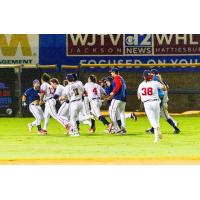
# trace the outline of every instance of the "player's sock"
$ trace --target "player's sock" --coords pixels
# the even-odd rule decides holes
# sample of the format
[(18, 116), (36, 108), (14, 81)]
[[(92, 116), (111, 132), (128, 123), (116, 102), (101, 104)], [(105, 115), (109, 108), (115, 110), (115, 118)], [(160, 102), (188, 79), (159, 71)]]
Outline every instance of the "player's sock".
[(39, 132), (41, 129), (41, 125), (38, 125), (37, 128)]
[(175, 130), (179, 130), (177, 126), (175, 124), (171, 119), (167, 119), (167, 121)]
[(104, 125), (109, 125), (109, 123), (104, 116), (100, 116), (99, 118), (100, 122), (101, 120)]
[(117, 120), (118, 127), (121, 129), (121, 124), (122, 126), (121, 120)]
[(78, 132), (80, 129), (80, 122), (78, 121), (76, 121)]
[(91, 128), (94, 129), (95, 129), (95, 120), (93, 119), (91, 119)]

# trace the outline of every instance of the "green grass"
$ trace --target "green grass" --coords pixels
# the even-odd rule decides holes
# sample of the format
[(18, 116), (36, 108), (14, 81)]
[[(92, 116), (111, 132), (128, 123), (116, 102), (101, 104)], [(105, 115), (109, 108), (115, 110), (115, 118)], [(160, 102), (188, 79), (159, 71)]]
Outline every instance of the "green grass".
[(163, 139), (157, 144), (153, 144), (153, 135), (146, 134), (144, 130), (150, 127), (146, 117), (139, 117), (138, 122), (131, 121), (131, 119), (127, 120), (127, 135), (123, 136), (107, 135), (103, 133), (104, 127), (99, 121), (97, 124), (97, 130), (95, 134), (88, 134), (88, 125), (81, 125), (81, 137), (73, 137), (65, 136), (63, 127), (55, 121), (52, 118), (49, 125), (49, 131), (47, 136), (38, 136), (36, 133), (36, 129), (30, 134), (27, 129), (27, 124), (33, 120), (32, 118), (0, 118), (0, 159), (11, 159), (46, 158), (50, 159), (65, 158), (82, 158), (117, 157), (140, 157), (185, 156), (200, 156), (200, 128), (199, 123), (200, 119), (199, 116), (191, 116), (189, 117), (186, 116), (182, 117), (174, 117), (179, 122), (181, 131), (180, 135), (174, 135), (173, 130), (162, 118), (161, 123), (161, 129), (163, 133)]

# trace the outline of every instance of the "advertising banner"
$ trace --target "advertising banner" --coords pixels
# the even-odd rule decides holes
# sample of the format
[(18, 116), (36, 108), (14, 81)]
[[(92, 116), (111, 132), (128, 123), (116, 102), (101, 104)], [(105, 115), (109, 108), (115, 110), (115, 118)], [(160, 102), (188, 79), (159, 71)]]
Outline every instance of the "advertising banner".
[(148, 63), (152, 64), (157, 63), (195, 63), (200, 62), (200, 34), (69, 34), (67, 35), (40, 35), (40, 63), (43, 64), (74, 65), (87, 64), (121, 63)]
[(11, 35), (4, 34), (0, 34), (0, 64), (38, 64), (39, 62), (39, 35), (35, 34), (9, 34)]

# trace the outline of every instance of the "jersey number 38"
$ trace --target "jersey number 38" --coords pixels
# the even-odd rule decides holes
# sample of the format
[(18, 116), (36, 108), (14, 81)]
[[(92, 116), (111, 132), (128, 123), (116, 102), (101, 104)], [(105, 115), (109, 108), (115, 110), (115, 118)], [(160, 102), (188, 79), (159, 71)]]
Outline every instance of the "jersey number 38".
[(143, 90), (142, 95), (146, 96), (144, 95), (152, 95), (153, 93), (153, 88), (149, 87), (147, 88), (142, 88), (142, 92)]

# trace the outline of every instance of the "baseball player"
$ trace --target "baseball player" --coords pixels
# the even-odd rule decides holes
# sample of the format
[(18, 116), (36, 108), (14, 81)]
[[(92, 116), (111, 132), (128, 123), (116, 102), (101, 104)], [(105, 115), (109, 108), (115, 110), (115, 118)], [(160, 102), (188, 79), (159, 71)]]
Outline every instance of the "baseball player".
[[(54, 78), (53, 77), (50, 81), (51, 86), (53, 87), (55, 91), (54, 95), (54, 99), (57, 100), (59, 100), (59, 97), (61, 97), (65, 87), (63, 85), (59, 84), (59, 83), (58, 79)], [(60, 101), (61, 106), (60, 107), (57, 114), (59, 115), (57, 116), (59, 116), (65, 120), (69, 121), (69, 101), (67, 100), (65, 101)]]
[[(164, 91), (160, 89), (158, 90), (158, 94), (161, 101), (160, 107), (161, 111), (160, 113), (163, 118), (174, 128), (174, 134), (176, 134), (180, 133), (180, 129), (178, 127), (178, 123), (169, 115), (168, 110), (168, 104), (167, 104), (169, 100), (168, 96), (168, 92), (169, 88), (168, 84), (162, 80), (162, 77), (161, 79), (162, 81), (166, 86), (167, 90), (165, 91)], [(160, 75), (160, 78), (161, 76), (158, 71), (159, 70), (153, 69), (152, 68), (151, 73), (153, 76), (153, 80), (158, 81), (159, 81), (158, 79), (158, 75)], [(154, 132), (153, 127), (150, 129), (146, 130), (146, 132), (154, 133), (152, 132)]]
[[(62, 96), (61, 96), (60, 100), (64, 100), (68, 99), (69, 100), (70, 108), (69, 114), (70, 116), (70, 121), (72, 125), (72, 128), (70, 134), (72, 136), (80, 136), (79, 130), (78, 129), (77, 122), (79, 117), (79, 113), (81, 112), (83, 108), (82, 99), (83, 91), (84, 91), (83, 87), (80, 86), (80, 84), (76, 83), (72, 74), (68, 74), (67, 76), (68, 84), (64, 89)], [(91, 115), (85, 115), (81, 120), (81, 121), (93, 118), (93, 116)]]
[[(99, 119), (102, 123), (108, 127), (110, 124), (105, 117), (105, 116), (102, 115), (100, 109), (102, 104), (101, 99), (102, 95), (105, 94), (105, 90), (98, 84), (97, 83), (97, 79), (95, 75), (91, 75), (88, 77), (88, 81), (84, 86), (85, 91), (88, 96), (89, 102), (90, 102), (91, 112), (95, 117)], [(91, 127), (89, 131), (92, 133), (95, 132), (95, 121), (93, 118), (91, 121)]]
[(22, 98), (22, 105), (23, 107), (27, 106), (26, 101), (28, 97), (29, 107), (29, 109), (32, 114), (35, 118), (35, 121), (31, 123), (28, 124), (29, 131), (31, 132), (33, 127), (36, 126), (37, 126), (39, 136), (40, 135), (45, 135), (46, 133), (46, 131), (41, 128), (41, 122), (44, 118), (43, 112), (42, 109), (39, 104), (40, 96), (39, 97), (40, 89), (40, 84), (39, 80), (34, 80), (33, 83), (33, 87), (26, 90), (23, 95)]
[(64, 127), (68, 130), (66, 131), (68, 131), (71, 125), (70, 125), (69, 121), (62, 118), (57, 114), (56, 109), (56, 101), (54, 98), (54, 88), (49, 84), (50, 78), (51, 77), (47, 74), (45, 72), (42, 76), (41, 80), (42, 84), (40, 88), (41, 92), (40, 100), (40, 104), (41, 106), (44, 102), (45, 104), (45, 112), (44, 116), (45, 116), (44, 130), (47, 130), (47, 127), (50, 116), (51, 116), (57, 121)]
[[(82, 98), (83, 108), (81, 112), (79, 112), (79, 120), (77, 122), (78, 128), (81, 120), (82, 119), (85, 117), (83, 116), (90, 115), (89, 101), (87, 95), (85, 93), (85, 91)], [(78, 77), (77, 74), (73, 73), (72, 72), (73, 79), (74, 77), (74, 82), (75, 82), (81, 86), (82, 87), (83, 87), (83, 83), (79, 80), (78, 81)], [(91, 124), (90, 120), (86, 120), (82, 121), (85, 124), (89, 124), (87, 125), (91, 126)]]
[[(126, 133), (125, 122), (125, 109), (127, 96), (126, 89), (126, 85), (124, 80), (119, 74), (119, 69), (117, 68), (112, 68), (110, 72), (111, 72), (111, 76), (113, 77), (112, 87), (112, 91), (108, 99), (112, 99), (109, 109), (110, 116), (114, 130), (115, 133), (118, 134), (122, 134), (122, 135)], [(118, 128), (117, 119), (117, 115), (121, 116), (120, 117), (121, 123), (121, 129)], [(109, 132), (111, 131), (111, 127), (110, 126)]]
[(158, 94), (158, 89), (162, 89), (164, 91), (166, 90), (166, 86), (163, 84), (162, 83), (161, 78), (158, 74), (158, 79), (160, 82), (152, 80), (153, 77), (152, 76), (150, 70), (145, 70), (143, 73), (144, 81), (139, 85), (138, 90), (138, 99), (140, 99), (144, 104), (145, 111), (150, 123), (154, 129), (154, 133), (155, 137), (154, 142), (157, 143), (161, 138), (160, 125), (159, 121), (160, 117), (160, 100)]
[[(105, 91), (107, 96), (109, 96), (113, 89), (112, 85), (113, 79), (112, 77), (108, 76), (109, 77), (105, 77), (102, 79), (100, 81), (101, 86), (103, 87)], [(135, 121), (137, 121), (137, 117), (134, 112), (130, 112), (132, 113), (125, 114), (125, 119), (130, 118), (134, 120)], [(117, 113), (117, 117), (116, 115), (118, 127), (121, 129), (122, 123), (121, 125), (120, 113)], [(111, 104), (111, 100), (109, 100), (105, 103), (107, 103), (107, 107), (109, 108)]]

